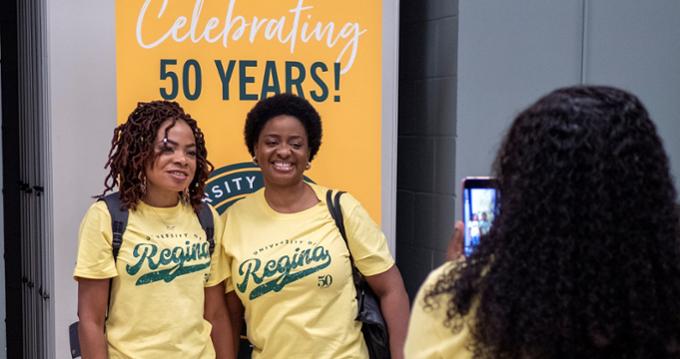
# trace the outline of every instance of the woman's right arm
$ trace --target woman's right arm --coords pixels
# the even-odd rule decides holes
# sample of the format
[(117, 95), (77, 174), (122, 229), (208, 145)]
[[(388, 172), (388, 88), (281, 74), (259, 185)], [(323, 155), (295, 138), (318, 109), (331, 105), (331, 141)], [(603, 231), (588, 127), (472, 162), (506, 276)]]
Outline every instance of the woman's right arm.
[(239, 350), (240, 336), (243, 319), (243, 315), (244, 309), (242, 304), (235, 291), (229, 291), (226, 295), (227, 308), (232, 328), (232, 335), (234, 342), (234, 349), (237, 354)]
[(110, 279), (94, 279), (78, 278), (78, 307), (79, 325), (78, 329), (81, 352), (84, 359), (105, 359), (108, 357), (107, 350), (107, 345), (104, 328), (108, 303), (109, 287)]

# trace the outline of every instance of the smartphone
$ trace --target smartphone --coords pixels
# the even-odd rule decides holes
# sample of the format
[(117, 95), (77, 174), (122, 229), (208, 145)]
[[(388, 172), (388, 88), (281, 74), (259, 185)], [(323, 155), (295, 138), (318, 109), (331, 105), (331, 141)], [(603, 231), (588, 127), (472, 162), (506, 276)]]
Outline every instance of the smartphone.
[(462, 182), (462, 212), (465, 231), (464, 236), (464, 252), (466, 256), (470, 255), (478, 244), (481, 237), (489, 232), (494, 219), (497, 213), (497, 202), (498, 198), (497, 183), (495, 179), (490, 177), (465, 177)]

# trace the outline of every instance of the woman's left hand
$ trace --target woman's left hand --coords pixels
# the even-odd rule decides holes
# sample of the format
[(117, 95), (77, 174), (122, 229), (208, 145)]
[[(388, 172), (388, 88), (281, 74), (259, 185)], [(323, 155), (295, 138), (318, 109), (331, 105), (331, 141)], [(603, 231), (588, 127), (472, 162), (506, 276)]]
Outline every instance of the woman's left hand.
[(401, 275), (396, 265), (394, 265), (385, 272), (371, 276), (365, 276), (366, 280), (373, 291), (379, 299), (382, 313), (387, 325), (391, 357), (394, 359), (402, 359), (404, 356), (403, 349), (408, 325), (409, 311), (409, 301)]

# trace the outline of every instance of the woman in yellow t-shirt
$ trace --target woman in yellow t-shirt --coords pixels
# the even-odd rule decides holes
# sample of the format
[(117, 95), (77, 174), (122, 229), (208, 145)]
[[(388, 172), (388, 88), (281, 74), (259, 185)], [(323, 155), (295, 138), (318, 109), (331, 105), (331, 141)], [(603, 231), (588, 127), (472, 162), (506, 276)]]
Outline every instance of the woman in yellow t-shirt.
[(347, 193), (340, 200), (347, 234), (348, 249), (326, 205), (327, 188), (303, 180), (305, 171), (309, 169), (321, 143), (321, 119), (316, 110), (303, 98), (289, 94), (281, 94), (259, 101), (247, 115), (245, 127), (245, 143), (254, 161), (261, 168), (265, 187), (236, 203), (223, 214), (225, 221), (224, 244), (231, 273), (229, 280), (227, 299), (234, 326), (233, 332), (238, 334), (244, 309), (249, 341), (253, 344), (253, 357), (272, 358), (367, 358), (368, 354), (361, 330), (361, 323), (355, 320), (357, 313), (356, 291), (352, 279), (350, 252), (357, 267), (378, 297), (389, 332), (390, 349), (393, 358), (401, 358), (408, 317), (408, 301), (401, 276), (388, 249), (384, 235), (356, 199)]
[(669, 161), (653, 123), (641, 102), (632, 94), (610, 87), (580, 86), (555, 90), (519, 114), (510, 128), (497, 157), (494, 170), (499, 184), (500, 200), (495, 218), (489, 232), (465, 261), (447, 263), (435, 271), (422, 287), (415, 302), (406, 347), (407, 358), (602, 358), (680, 358), (680, 213), (675, 204), (677, 195), (669, 169)]
[(103, 195), (117, 187), (122, 207), (128, 214), (121, 247), (115, 258), (112, 249), (112, 217), (104, 202), (98, 201), (91, 206), (81, 223), (77, 261), (74, 276), (78, 282), (79, 337), (83, 358), (234, 358), (232, 342), (216, 339), (232, 336), (224, 297), (224, 280), (228, 274), (224, 254), (221, 249), (222, 224), (214, 209), (210, 208), (214, 221), (215, 250), (212, 254), (206, 233), (199, 221), (196, 211), (202, 206), (203, 188), (212, 166), (208, 161), (204, 138), (194, 119), (175, 102), (155, 101), (139, 104), (125, 122), (115, 129), (107, 165), (109, 170)]

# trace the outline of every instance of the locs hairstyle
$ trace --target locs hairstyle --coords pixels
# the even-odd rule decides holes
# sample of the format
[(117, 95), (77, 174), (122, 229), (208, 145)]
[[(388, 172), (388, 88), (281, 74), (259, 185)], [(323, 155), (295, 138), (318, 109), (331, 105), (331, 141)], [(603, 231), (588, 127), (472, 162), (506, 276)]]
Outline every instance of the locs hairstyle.
[(254, 147), (258, 140), (261, 130), (269, 120), (280, 115), (288, 115), (297, 118), (303, 125), (306, 131), (310, 152), (310, 156), (309, 161), (312, 161), (318, 151), (321, 144), (322, 130), (321, 118), (317, 111), (308, 101), (301, 97), (287, 93), (283, 93), (261, 100), (251, 109), (246, 118), (244, 133), (244, 137), (246, 145), (251, 156), (255, 156)]
[[(468, 324), (473, 338), (471, 345), (475, 358), (680, 358), (680, 229), (676, 197), (667, 158), (655, 128), (641, 102), (632, 94), (610, 87), (571, 87), (555, 90), (518, 115), (506, 136), (494, 165), (501, 195), (498, 214), (488, 235), (482, 238), (475, 252), (467, 260), (456, 265), (426, 292), (425, 307), (431, 307), (445, 300), (447, 313), (442, 322), (455, 331)], [(473, 321), (462, 320), (469, 314)]]
[(114, 132), (108, 159), (105, 168), (109, 168), (109, 172), (105, 179), (105, 189), (102, 196), (111, 191), (117, 186), (124, 206), (129, 209), (135, 209), (138, 202), (144, 195), (146, 165), (152, 163), (157, 157), (155, 150), (155, 140), (160, 127), (167, 120), (172, 120), (171, 125), (165, 129), (165, 137), (169, 130), (179, 120), (184, 121), (192, 130), (196, 143), (197, 150), (195, 175), (189, 186), (189, 201), (195, 209), (202, 201), (205, 183), (214, 166), (207, 160), (207, 152), (203, 134), (194, 119), (182, 109), (178, 103), (165, 101), (153, 101), (148, 103), (140, 102), (125, 122), (117, 127)]

